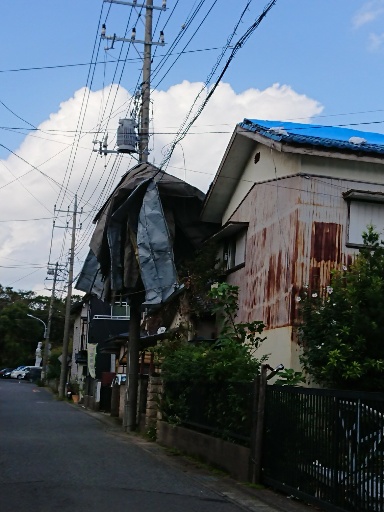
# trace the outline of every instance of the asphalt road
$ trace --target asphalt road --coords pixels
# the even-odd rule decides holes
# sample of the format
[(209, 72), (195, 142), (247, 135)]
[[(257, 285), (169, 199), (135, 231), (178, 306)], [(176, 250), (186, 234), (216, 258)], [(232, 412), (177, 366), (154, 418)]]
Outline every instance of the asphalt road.
[[(26, 382), (0, 379), (0, 512), (51, 512), (55, 511), (110, 512), (237, 512), (256, 509), (233, 501), (229, 496), (214, 490), (182, 469), (145, 449), (136, 442), (88, 414), (78, 406), (58, 400), (47, 390)], [(257, 510), (270, 511), (269, 507), (261, 505)]]

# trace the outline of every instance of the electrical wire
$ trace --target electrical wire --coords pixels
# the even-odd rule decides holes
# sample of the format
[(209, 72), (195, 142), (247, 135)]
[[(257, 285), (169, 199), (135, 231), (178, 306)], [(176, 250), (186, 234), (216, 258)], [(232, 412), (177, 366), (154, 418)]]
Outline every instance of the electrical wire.
[(264, 9), (262, 13), (237, 42), (232, 50), (229, 58), (215, 83), (209, 92), (206, 98), (200, 106), (197, 112), (188, 124), (173, 141), (170, 148), (162, 162), (160, 168), (166, 165), (169, 161), (177, 144), (184, 138), (193, 124), (200, 115), (214, 93), (233, 59), (259, 25), (276, 3), (277, 0), (271, 0)]
[[(191, 116), (194, 108), (196, 104), (203, 92), (207, 90), (209, 85), (219, 66), (224, 57), (226, 52), (230, 46), (238, 28), (243, 19), (244, 16), (253, 0), (249, 0), (246, 5), (241, 14), (231, 34), (227, 39), (226, 45), (224, 47), (216, 62), (204, 83), (203, 86), (195, 98), (178, 131), (178, 133), (181, 133), (186, 125), (190, 116)], [(170, 147), (172, 148), (172, 143)]]
[[(90, 90), (92, 86), (94, 76), (96, 67), (94, 66), (89, 66), (85, 89), (80, 110), (80, 113), (77, 121), (76, 132), (83, 127), (85, 116), (89, 98)], [(71, 151), (62, 182), (62, 187), (64, 191), (62, 199), (59, 208), (61, 208), (64, 200), (65, 193), (69, 185), (70, 178), (73, 171), (74, 163), (77, 153), (78, 146), (75, 139), (75, 144), (72, 145)], [(103, 2), (100, 12), (96, 34), (93, 47), (91, 61), (93, 61), (95, 53), (98, 55), (100, 47), (101, 41), (99, 34), (104, 3)], [(61, 192), (60, 190), (56, 203), (59, 203)], [(97, 52), (95, 51), (97, 46)]]
[[(41, 70), (56, 69), (66, 68), (73, 67), (78, 67), (91, 66), (104, 65), (105, 62), (104, 60), (102, 61), (70, 64), (45, 66), (25, 68), (21, 68), (4, 70), (0, 70), (0, 73), (20, 72)], [(111, 63), (122, 62), (130, 62), (134, 63), (139, 62), (143, 59), (141, 57), (139, 58), (122, 59), (118, 62), (116, 59), (108, 60), (106, 62), (107, 64)], [(185, 51), (186, 54), (191, 53), (204, 52), (208, 51), (212, 51), (220, 49), (219, 47), (212, 47)], [(162, 55), (155, 56), (152, 58), (163, 58), (166, 54)], [(179, 54), (171, 54), (171, 56)]]

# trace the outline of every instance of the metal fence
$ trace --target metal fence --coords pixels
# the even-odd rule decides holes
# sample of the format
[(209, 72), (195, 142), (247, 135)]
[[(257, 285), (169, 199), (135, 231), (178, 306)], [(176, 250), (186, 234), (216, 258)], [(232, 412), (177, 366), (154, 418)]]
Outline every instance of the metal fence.
[(367, 393), (285, 387), (268, 386), (266, 393), (262, 471), (263, 482), (309, 502), (321, 504), (325, 508), (332, 511), (375, 512), (384, 512), (384, 393)]
[(185, 381), (171, 382), (167, 380), (164, 384), (164, 393), (162, 399), (161, 408), (164, 419), (170, 423), (174, 422), (186, 427), (224, 439), (234, 441), (248, 447), (250, 439), (252, 414), (253, 383), (240, 383), (224, 381), (203, 381), (197, 382)]

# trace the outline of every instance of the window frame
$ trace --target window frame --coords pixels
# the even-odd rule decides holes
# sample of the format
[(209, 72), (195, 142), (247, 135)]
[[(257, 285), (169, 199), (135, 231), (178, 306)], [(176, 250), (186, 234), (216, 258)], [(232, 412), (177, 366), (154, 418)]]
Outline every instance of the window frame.
[(362, 248), (366, 246), (362, 243), (357, 243), (350, 240), (351, 213), (351, 206), (352, 202), (359, 203), (369, 203), (380, 204), (384, 206), (384, 193), (379, 191), (348, 190), (350, 191), (343, 193), (343, 197), (347, 202), (348, 214), (347, 219), (346, 242), (346, 247), (355, 248)]

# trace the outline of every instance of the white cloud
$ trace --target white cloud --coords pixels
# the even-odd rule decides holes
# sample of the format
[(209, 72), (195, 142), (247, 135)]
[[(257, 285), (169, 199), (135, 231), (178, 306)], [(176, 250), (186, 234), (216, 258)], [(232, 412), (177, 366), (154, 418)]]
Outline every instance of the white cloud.
[(356, 13), (352, 21), (355, 28), (359, 28), (364, 25), (373, 21), (374, 21), (383, 14), (384, 10), (384, 0), (373, 0), (363, 4), (363, 5)]
[[(92, 205), (96, 212), (123, 173), (136, 163), (128, 156), (124, 156), (120, 166), (111, 167), (111, 163), (116, 157), (101, 158), (92, 151), (95, 134), (88, 134), (81, 137), (76, 150), (71, 152), (73, 138), (84, 97), (88, 97), (87, 112), (82, 129), (86, 131), (94, 128), (98, 122), (101, 104), (105, 105), (110, 91), (110, 98), (116, 97), (113, 116), (108, 127), (110, 135), (109, 149), (113, 148), (115, 132), (119, 117), (123, 117), (130, 98), (126, 90), (112, 86), (102, 91), (78, 90), (71, 99), (60, 103), (60, 108), (39, 126), (41, 132), (29, 134), (15, 152), (25, 161), (11, 154), (6, 160), (0, 160), (0, 220), (10, 222), (0, 222), (0, 281), (5, 286), (10, 285), (16, 288), (42, 290), (46, 271), (45, 267), (35, 273), (30, 264), (45, 264), (48, 259), (52, 228), (51, 219), (23, 222), (14, 219), (36, 219), (52, 217), (55, 202), (60, 209), (67, 209), (74, 192), (78, 192), (80, 203), (86, 213), (82, 214), (83, 228), (77, 235), (78, 244), (84, 238), (78, 257), (82, 261), (87, 251), (88, 239), (94, 228), (86, 229), (92, 216)], [(317, 101), (295, 92), (290, 86), (275, 84), (263, 90), (250, 89), (238, 94), (226, 83), (218, 87), (207, 106), (188, 135), (176, 148), (167, 171), (206, 191), (215, 173), (235, 125), (245, 117), (252, 118), (286, 120), (295, 118), (305, 122), (322, 111), (322, 107)], [(166, 90), (153, 92), (154, 116), (153, 126), (155, 134), (151, 142), (153, 149), (149, 160), (159, 164), (163, 157), (162, 151), (173, 139), (173, 134), (182, 122), (202, 84), (185, 81)], [(66, 260), (68, 244), (62, 245), (64, 230), (57, 228), (54, 232), (51, 262), (55, 262), (62, 252)], [(69, 188), (63, 203), (61, 194), (58, 200), (59, 188), (56, 182), (63, 183)], [(67, 223), (64, 212), (56, 224), (61, 227)], [(17, 269), (3, 268), (11, 265), (23, 265)], [(81, 261), (77, 262), (75, 273), (81, 268)], [(110, 103), (106, 111), (112, 110)], [(39, 168), (41, 173), (31, 167)], [(33, 272), (29, 277), (21, 278)]]
[[(187, 181), (202, 190), (206, 191), (217, 169), (228, 142), (236, 124), (246, 118), (254, 118), (276, 120), (300, 119), (303, 123), (308, 122), (311, 117), (318, 114), (322, 111), (322, 106), (316, 101), (295, 92), (290, 86), (275, 84), (264, 90), (250, 89), (238, 94), (233, 90), (229, 84), (223, 83), (217, 89), (204, 110), (191, 129), (190, 133), (175, 150), (167, 171)], [(155, 132), (166, 132), (171, 127), (178, 127), (184, 119), (185, 115), (194, 98), (201, 88), (203, 84), (184, 81), (164, 92), (154, 92)], [(163, 158), (162, 150), (173, 138), (165, 135), (156, 135), (154, 156), (158, 164)], [(174, 168), (180, 168), (179, 172)]]

